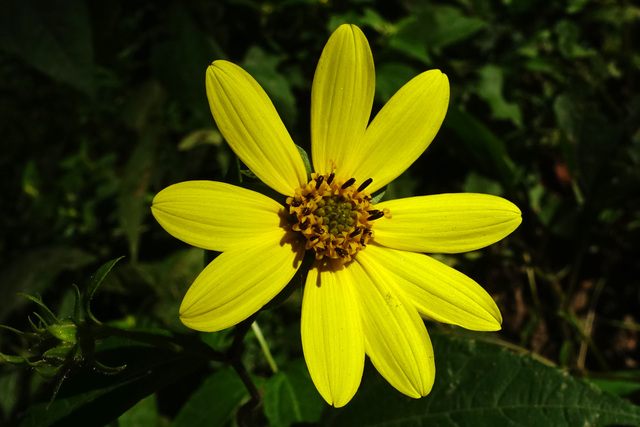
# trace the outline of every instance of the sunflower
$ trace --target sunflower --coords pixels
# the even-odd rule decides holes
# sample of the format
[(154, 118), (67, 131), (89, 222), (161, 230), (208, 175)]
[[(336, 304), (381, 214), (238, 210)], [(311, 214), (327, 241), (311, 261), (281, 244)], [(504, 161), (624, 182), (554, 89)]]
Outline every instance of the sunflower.
[(302, 347), (310, 375), (321, 396), (334, 407), (344, 406), (353, 397), (361, 381), (366, 354), (380, 374), (397, 390), (415, 399), (430, 393), (435, 375), (433, 348), (422, 317), (481, 331), (498, 331), (503, 318), (491, 296), (475, 281), (424, 253), (457, 253), (479, 249), (500, 240), (516, 229), (521, 221), (521, 211), (509, 201), (495, 196), (469, 193), (431, 195), (379, 202), (371, 196), (406, 170), (428, 147), (442, 124), (449, 103), (448, 77), (438, 70), (425, 71), (408, 82), (388, 102), (369, 124), (375, 89), (375, 73), (371, 50), (364, 34), (355, 25), (342, 25), (333, 33), (323, 51), (314, 76), (311, 103), (311, 144), (313, 172), (309, 178), (300, 154), (266, 93), (247, 72), (230, 62), (217, 60), (206, 71), (206, 89), (212, 113), (218, 128), (236, 155), (259, 179), (283, 196), (281, 203), (261, 193), (222, 182), (191, 181), (174, 184), (157, 193), (151, 209), (159, 224), (171, 235), (191, 245), (221, 253), (198, 276), (186, 294), (180, 308), (180, 319), (187, 327), (201, 331), (219, 331), (249, 318), (283, 290), (299, 269), (306, 252), (314, 257), (304, 288), (301, 321)]

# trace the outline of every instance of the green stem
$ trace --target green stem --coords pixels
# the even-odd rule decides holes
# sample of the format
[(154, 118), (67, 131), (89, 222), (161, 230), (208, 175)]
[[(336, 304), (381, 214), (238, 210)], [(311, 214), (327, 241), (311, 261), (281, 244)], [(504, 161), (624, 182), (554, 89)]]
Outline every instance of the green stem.
[(255, 320), (251, 325), (253, 331), (259, 343), (263, 353), (273, 373), (275, 374), (279, 371), (277, 365), (273, 358), (269, 348), (258, 324)]

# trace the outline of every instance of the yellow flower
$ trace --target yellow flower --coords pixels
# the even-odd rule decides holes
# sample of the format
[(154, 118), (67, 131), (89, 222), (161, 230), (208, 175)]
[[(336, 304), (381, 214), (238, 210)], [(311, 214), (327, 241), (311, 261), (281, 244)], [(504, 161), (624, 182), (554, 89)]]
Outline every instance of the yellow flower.
[(339, 407), (348, 403), (360, 385), (366, 353), (380, 374), (398, 391), (415, 398), (429, 394), (435, 375), (433, 350), (422, 316), (474, 330), (489, 331), (499, 330), (503, 318), (492, 298), (473, 280), (423, 253), (457, 253), (479, 249), (502, 239), (518, 227), (521, 221), (521, 211), (506, 199), (482, 194), (440, 194), (373, 203), (370, 194), (396, 178), (422, 154), (438, 131), (446, 113), (449, 97), (448, 77), (436, 69), (419, 74), (396, 93), (369, 124), (375, 86), (374, 61), (365, 35), (355, 25), (343, 25), (331, 36), (321, 56), (313, 82), (311, 106), (311, 140), (314, 174), (309, 182), (299, 153), (266, 93), (246, 71), (227, 61), (215, 61), (206, 72), (206, 86), (210, 107), (217, 126), (237, 156), (263, 182), (286, 197), (286, 207), (263, 194), (221, 182), (193, 181), (175, 184), (156, 194), (151, 212), (166, 231), (188, 244), (222, 253), (204, 269), (187, 292), (179, 312), (184, 325), (199, 331), (218, 331), (237, 324), (259, 310), (286, 286), (298, 269), (306, 250), (313, 251), (316, 260), (308, 273), (302, 303), (301, 334), (304, 354), (314, 385), (329, 404)]

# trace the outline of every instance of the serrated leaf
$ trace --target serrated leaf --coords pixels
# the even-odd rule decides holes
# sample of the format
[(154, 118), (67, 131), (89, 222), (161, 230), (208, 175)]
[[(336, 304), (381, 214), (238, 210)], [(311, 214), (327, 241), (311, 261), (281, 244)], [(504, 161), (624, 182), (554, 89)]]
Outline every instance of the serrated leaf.
[(265, 413), (271, 426), (289, 426), (295, 423), (314, 423), (319, 421), (323, 410), (326, 405), (316, 390), (311, 380), (304, 359), (299, 359), (286, 366), (267, 381), (263, 398)]
[(198, 389), (191, 395), (174, 420), (170, 427), (213, 426), (223, 426), (230, 420), (236, 409), (248, 394), (244, 385), (233, 369), (227, 367), (209, 376)]
[(432, 337), (436, 360), (436, 380), (431, 393), (426, 397), (416, 400), (403, 396), (386, 383), (379, 375), (366, 376), (363, 385), (350, 404), (339, 410), (326, 410), (323, 425), (386, 425), (403, 426), (424, 425), (461, 427), (468, 426), (555, 426), (575, 426), (640, 425), (640, 408), (569, 375), (565, 372), (540, 362), (527, 355), (515, 353), (501, 346), (463, 337), (456, 337), (435, 333)]

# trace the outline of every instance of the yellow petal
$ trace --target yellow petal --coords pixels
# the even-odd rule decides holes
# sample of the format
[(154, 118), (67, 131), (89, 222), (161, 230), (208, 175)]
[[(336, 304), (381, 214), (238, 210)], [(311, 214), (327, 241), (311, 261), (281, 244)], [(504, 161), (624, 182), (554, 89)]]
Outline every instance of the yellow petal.
[(355, 150), (359, 146), (369, 120), (375, 91), (375, 72), (372, 54), (367, 39), (357, 26), (344, 24), (335, 31), (324, 48), (315, 73), (312, 90), (311, 109), (311, 124), (312, 158), (315, 171), (321, 173), (330, 173), (332, 169), (331, 161), (334, 161), (341, 176), (350, 177), (354, 169), (353, 157)]
[(292, 196), (295, 190), (306, 183), (306, 172), (300, 155), (270, 99), (261, 87), (248, 73), (238, 66), (226, 61), (218, 60), (208, 67), (206, 74), (206, 89), (211, 111), (220, 131), (240, 160), (261, 180), (275, 190), (287, 196)]
[(423, 196), (387, 201), (376, 205), (376, 209), (389, 208), (392, 218), (384, 218), (377, 221), (374, 227), (376, 243), (392, 248), (418, 252), (437, 253), (457, 253), (475, 250), (497, 242), (515, 230), (522, 221), (520, 210), (512, 203), (502, 198), (490, 195), (469, 193), (458, 193)]
[(495, 331), (501, 328), (502, 319), (499, 309), (489, 294), (472, 279), (450, 267), (424, 254), (396, 250), (376, 245), (368, 245), (365, 257), (376, 270), (383, 271), (401, 288), (421, 314), (438, 321), (457, 325), (471, 330), (486, 331)]
[(308, 273), (305, 287), (302, 308), (301, 331), (304, 356), (312, 379), (321, 396), (331, 405), (340, 407), (348, 403), (358, 389), (362, 376), (364, 365), (364, 337), (358, 302), (355, 297), (346, 269), (338, 261), (332, 264), (340, 269), (333, 270), (328, 268), (319, 270), (319, 262)]
[(373, 364), (381, 375), (395, 388), (406, 395), (415, 398), (427, 395), (433, 386), (435, 371), (433, 349), (423, 320), (404, 293), (383, 270), (377, 268), (378, 264), (372, 261), (372, 256), (365, 250), (358, 253), (354, 262), (347, 266), (353, 285), (360, 302), (365, 338), (365, 349)]
[(255, 236), (277, 231), (280, 227), (281, 220), (278, 213), (284, 209), (280, 204), (263, 194), (224, 183), (209, 181), (189, 181), (172, 185), (159, 192), (155, 197), (151, 208), (154, 216), (160, 225), (171, 235), (193, 246), (216, 251), (224, 251)]
[(188, 328), (210, 332), (225, 329), (244, 320), (256, 312), (280, 292), (292, 278), (299, 267), (304, 251), (304, 245), (298, 245), (297, 236), (280, 233), (270, 233), (235, 247), (221, 254), (204, 269), (196, 279), (187, 292), (180, 307), (180, 319)]
[(367, 130), (362, 145), (359, 149), (356, 161), (357, 167), (352, 175), (358, 183), (372, 177), (373, 183), (366, 189), (372, 193), (389, 183), (407, 169), (427, 148), (440, 128), (448, 108), (449, 96), (449, 83), (446, 75), (437, 70), (430, 70), (417, 76), (407, 83), (393, 96), (376, 116)]

